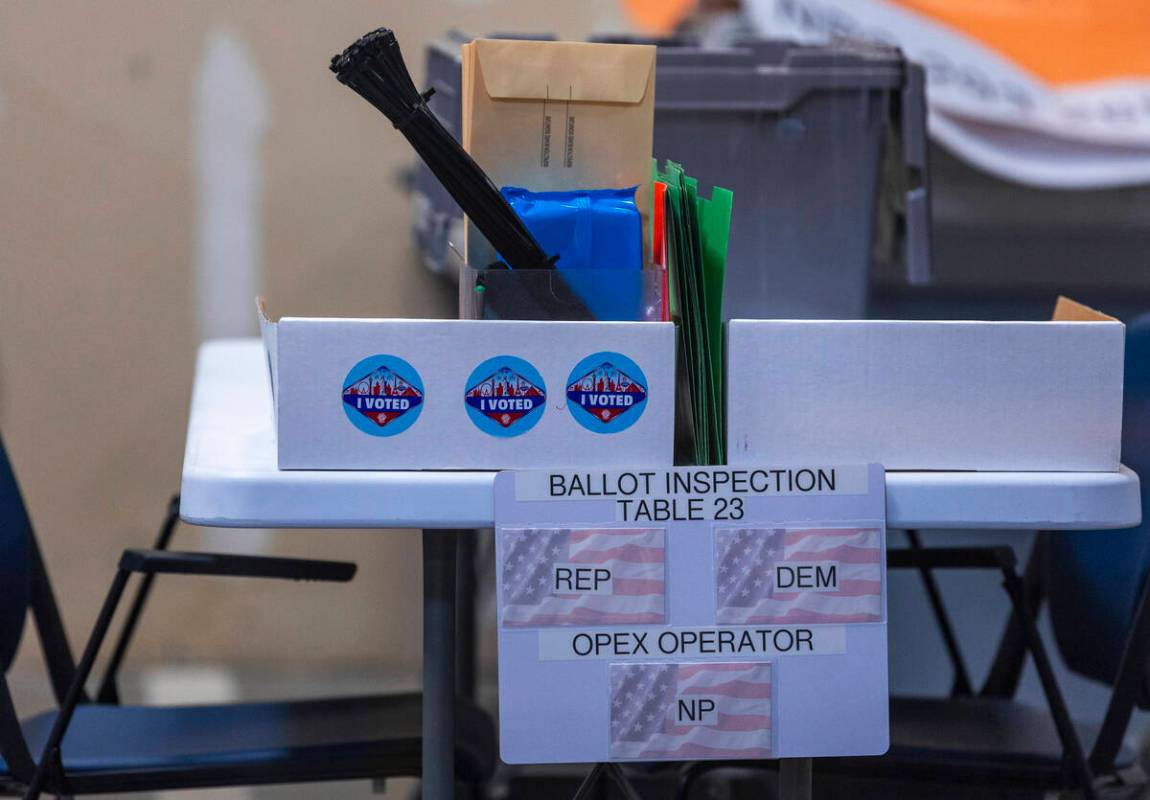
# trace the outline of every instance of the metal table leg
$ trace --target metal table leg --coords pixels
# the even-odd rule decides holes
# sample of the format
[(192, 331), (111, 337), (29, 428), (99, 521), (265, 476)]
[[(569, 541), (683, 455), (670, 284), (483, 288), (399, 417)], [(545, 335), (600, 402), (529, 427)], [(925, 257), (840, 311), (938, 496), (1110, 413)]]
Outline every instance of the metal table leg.
[(456, 596), (456, 635), (457, 693), (461, 698), (475, 701), (477, 688), (477, 672), (478, 622), (477, 618), (478, 584), (476, 565), (477, 547), (479, 531), (466, 531), (460, 534), (457, 546), (458, 566)]
[(423, 530), (424, 597), (422, 745), (422, 797), (426, 800), (453, 800), (455, 789), (454, 768), (456, 643), (455, 639), (457, 546), (458, 531)]
[(779, 795), (782, 800), (811, 800), (812, 794), (812, 760), (808, 758), (779, 759)]

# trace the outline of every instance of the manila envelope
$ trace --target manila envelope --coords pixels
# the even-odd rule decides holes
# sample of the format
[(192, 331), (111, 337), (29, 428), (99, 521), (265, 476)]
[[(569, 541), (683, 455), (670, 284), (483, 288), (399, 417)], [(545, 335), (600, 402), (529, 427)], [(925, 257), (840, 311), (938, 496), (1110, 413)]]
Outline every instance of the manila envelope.
[[(462, 46), (462, 110), (464, 147), (499, 187), (516, 186), (535, 191), (638, 187), (636, 202), (647, 232), (650, 228), (652, 149), (656, 47), (647, 45), (478, 39)], [(468, 222), (465, 242), (468, 264), (483, 267), (497, 258), (492, 248)], [(644, 241), (645, 260), (649, 260), (650, 242)]]

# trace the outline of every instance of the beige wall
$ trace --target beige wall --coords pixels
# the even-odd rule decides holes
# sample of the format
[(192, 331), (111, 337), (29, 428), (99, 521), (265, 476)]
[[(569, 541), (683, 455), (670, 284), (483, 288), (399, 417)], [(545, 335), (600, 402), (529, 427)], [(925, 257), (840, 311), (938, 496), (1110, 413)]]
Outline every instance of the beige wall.
[[(197, 336), (193, 303), (195, 207), (192, 98), (206, 39), (216, 29), (231, 32), (244, 42), (269, 93), (271, 126), (264, 142), (264, 289), (279, 309), (348, 315), (449, 316), (454, 314), (454, 291), (422, 271), (408, 244), (409, 209), (394, 178), (413, 158), (404, 140), (373, 110), (334, 80), (326, 68), (329, 56), (379, 24), (396, 28), (418, 83), (424, 41), (451, 26), (477, 32), (496, 30), (552, 31), (569, 38), (623, 27), (614, 2), (555, 3), (524, 0), (435, 2), (170, 1), (12, 2), (0, 3), (0, 427), (22, 484), (75, 643), (89, 629), (121, 548), (148, 544), (169, 494), (177, 487)], [(138, 660), (379, 661), (410, 669), (419, 653), (419, 543), (416, 535), (294, 531), (269, 537), (274, 552), (354, 559), (362, 568), (350, 588), (173, 578), (163, 581), (139, 640)], [(201, 547), (204, 534), (184, 527), (177, 546)], [(212, 545), (259, 541), (236, 532), (210, 537)]]

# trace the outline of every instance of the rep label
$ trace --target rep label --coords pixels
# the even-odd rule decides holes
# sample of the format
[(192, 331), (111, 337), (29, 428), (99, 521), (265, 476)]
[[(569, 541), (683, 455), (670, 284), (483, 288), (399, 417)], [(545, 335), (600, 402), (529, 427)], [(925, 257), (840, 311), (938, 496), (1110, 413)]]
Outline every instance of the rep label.
[(613, 581), (611, 569), (604, 567), (594, 567), (573, 563), (555, 564), (553, 589), (555, 594), (590, 594), (609, 595), (613, 594)]

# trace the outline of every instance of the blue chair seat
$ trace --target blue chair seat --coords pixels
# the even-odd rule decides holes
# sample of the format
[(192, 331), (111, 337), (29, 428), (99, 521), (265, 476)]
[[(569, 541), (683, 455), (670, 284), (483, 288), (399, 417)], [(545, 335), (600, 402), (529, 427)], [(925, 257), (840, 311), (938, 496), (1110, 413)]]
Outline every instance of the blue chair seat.
[[(288, 782), (419, 775), (421, 754), (421, 694), (400, 695), (218, 705), (148, 707), (83, 704), (77, 708), (60, 752), (72, 789), (78, 793), (100, 792), (107, 786), (116, 792), (233, 785), (240, 776), (248, 782)], [(495, 733), (490, 718), (475, 706), (461, 702), (456, 715), (456, 770), (461, 782), (479, 782), (491, 776), (495, 763)], [(22, 725), (32, 753), (39, 753), (55, 718), (54, 710), (31, 718)]]

